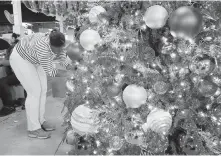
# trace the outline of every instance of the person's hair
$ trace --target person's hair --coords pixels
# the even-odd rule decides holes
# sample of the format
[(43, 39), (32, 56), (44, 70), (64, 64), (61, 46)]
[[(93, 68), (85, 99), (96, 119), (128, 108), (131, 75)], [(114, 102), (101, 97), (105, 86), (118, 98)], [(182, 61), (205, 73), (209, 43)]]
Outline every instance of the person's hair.
[(61, 47), (65, 45), (65, 37), (63, 33), (62, 33), (57, 29), (53, 29), (50, 34), (49, 36), (50, 42), (51, 45), (55, 47)]
[(13, 32), (12, 37), (14, 37), (16, 39), (21, 35), (14, 33)]

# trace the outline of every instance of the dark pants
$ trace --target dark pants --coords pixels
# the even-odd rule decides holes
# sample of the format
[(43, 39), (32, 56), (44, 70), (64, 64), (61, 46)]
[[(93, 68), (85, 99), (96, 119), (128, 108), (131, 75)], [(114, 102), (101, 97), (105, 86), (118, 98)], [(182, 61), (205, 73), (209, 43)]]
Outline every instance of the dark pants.
[[(4, 106), (13, 107), (14, 105), (11, 90), (10, 92), (10, 88), (11, 86), (15, 86), (20, 85), (20, 83), (18, 79), (17, 78), (14, 73), (13, 73), (9, 75), (0, 79), (0, 98), (2, 99), (3, 103)], [(26, 97), (26, 92), (25, 95)]]

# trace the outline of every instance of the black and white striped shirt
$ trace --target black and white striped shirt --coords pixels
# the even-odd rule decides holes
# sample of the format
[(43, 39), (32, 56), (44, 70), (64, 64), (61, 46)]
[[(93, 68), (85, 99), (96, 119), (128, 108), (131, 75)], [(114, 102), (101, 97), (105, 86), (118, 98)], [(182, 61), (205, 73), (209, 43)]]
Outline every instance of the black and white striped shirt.
[[(17, 51), (23, 59), (27, 60), (33, 64), (40, 64), (43, 68), (44, 70), (47, 74), (48, 75), (52, 77), (55, 77), (57, 73), (57, 69), (54, 67), (53, 62), (53, 61), (56, 57), (56, 56), (52, 51), (50, 47), (49, 38), (49, 36), (43, 33), (34, 33), (36, 34), (29, 35), (22, 38), (19, 43), (15, 47)], [(62, 52), (59, 56), (60, 60), (62, 60), (61, 65), (67, 67), (68, 63), (65, 52)]]

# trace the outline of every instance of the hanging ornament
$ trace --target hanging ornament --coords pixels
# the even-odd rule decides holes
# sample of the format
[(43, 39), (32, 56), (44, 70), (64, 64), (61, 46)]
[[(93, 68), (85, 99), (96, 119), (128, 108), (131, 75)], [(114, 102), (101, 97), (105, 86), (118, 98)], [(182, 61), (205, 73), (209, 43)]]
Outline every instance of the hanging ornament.
[(215, 59), (205, 54), (203, 55), (198, 55), (194, 58), (193, 59), (192, 63), (191, 63), (189, 68), (190, 68), (191, 71), (201, 76), (205, 76), (209, 74), (214, 71), (215, 67)]
[(66, 53), (71, 60), (74, 61), (78, 61), (82, 60), (82, 55), (83, 51), (82, 53), (83, 49), (80, 47), (79, 43), (73, 43), (69, 44), (66, 48), (65, 47)]
[(145, 132), (149, 129), (150, 129), (155, 132), (159, 134), (164, 135), (168, 133), (170, 128), (172, 124), (172, 117), (169, 112), (167, 112), (161, 109), (155, 108), (157, 109), (153, 109), (147, 117), (147, 121), (146, 122), (142, 127)]
[(117, 83), (112, 83), (114, 84), (108, 85), (107, 90), (107, 94), (111, 97), (113, 97), (118, 96), (121, 91), (121, 85)]
[(142, 87), (135, 85), (130, 85), (126, 87), (123, 92), (123, 99), (128, 109), (129, 108), (138, 108), (142, 105), (146, 103), (147, 98), (147, 94), (146, 90)]
[(202, 27), (203, 21), (201, 13), (196, 9), (191, 7), (184, 6), (179, 8), (173, 12), (169, 19), (169, 24), (171, 32), (171, 34), (175, 37), (186, 39), (191, 39), (195, 37), (200, 31)]
[(213, 96), (216, 92), (218, 88), (219, 87), (215, 84), (211, 82), (206, 80), (202, 80), (202, 82), (201, 80), (198, 86), (198, 90), (203, 96), (208, 97)]
[(162, 81), (157, 81), (153, 86), (154, 91), (158, 94), (163, 95), (164, 94), (168, 91), (169, 87), (170, 86), (166, 83)]
[(98, 132), (97, 130), (99, 126), (99, 122), (98, 115), (96, 110), (93, 110), (89, 108), (85, 105), (79, 105), (73, 112), (71, 118), (71, 124), (74, 131), (80, 135), (91, 134), (97, 133)]
[(104, 13), (107, 11), (101, 6), (96, 6), (94, 7), (90, 10), (90, 11), (88, 16), (91, 23), (98, 23), (100, 20), (98, 17), (99, 14)]
[(154, 6), (149, 7), (145, 13), (145, 14), (143, 18), (147, 26), (152, 29), (157, 29), (161, 28), (165, 25), (168, 18), (168, 14), (167, 10), (163, 7), (158, 5), (154, 5)]
[(101, 38), (98, 32), (94, 30), (90, 29), (86, 29), (88, 30), (83, 31), (80, 36), (80, 43), (82, 47), (86, 50), (93, 50), (95, 49), (95, 45), (99, 44), (101, 42)]
[(73, 92), (74, 92), (75, 88), (75, 87), (72, 80), (68, 80), (66, 83), (66, 88), (67, 86), (68, 91)]
[(143, 146), (145, 145), (145, 139), (144, 132), (140, 130), (132, 130), (134, 131), (126, 132), (125, 136), (125, 140), (129, 143), (134, 145)]
[(74, 145), (76, 142), (76, 138), (73, 130), (69, 130), (67, 133), (66, 138), (66, 143), (70, 145)]
[(112, 137), (109, 141), (109, 143), (110, 149), (115, 151), (120, 150), (123, 145), (123, 141), (120, 137), (119, 139), (119, 136), (116, 136)]

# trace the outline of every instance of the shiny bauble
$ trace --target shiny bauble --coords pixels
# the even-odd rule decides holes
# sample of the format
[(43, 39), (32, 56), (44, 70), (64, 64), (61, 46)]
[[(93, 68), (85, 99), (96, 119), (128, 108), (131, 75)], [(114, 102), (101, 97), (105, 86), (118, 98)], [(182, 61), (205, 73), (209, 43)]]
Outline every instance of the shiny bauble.
[(69, 130), (67, 133), (66, 138), (66, 143), (70, 145), (74, 145), (76, 142), (76, 138), (73, 130)]
[(116, 136), (112, 137), (109, 141), (109, 145), (110, 149), (115, 151), (120, 150), (123, 145), (123, 141), (119, 136)]
[(100, 19), (98, 17), (99, 14), (104, 13), (107, 11), (101, 6), (96, 6), (94, 7), (90, 10), (90, 11), (88, 16), (91, 23), (99, 23)]
[(99, 123), (98, 112), (96, 110), (92, 109), (91, 109), (86, 105), (81, 105), (76, 108), (75, 109), (72, 113), (71, 120), (71, 124), (74, 131), (80, 135), (91, 134), (97, 133), (98, 131)]
[(189, 67), (191, 71), (201, 76), (205, 76), (209, 74), (214, 71), (215, 67), (215, 59), (207, 55), (200, 55), (196, 57), (195, 57)]
[(166, 111), (161, 109), (155, 108), (157, 109), (153, 109), (147, 117), (147, 121), (146, 122), (142, 127), (145, 132), (149, 130), (150, 129), (155, 132), (162, 135), (166, 135), (169, 131), (170, 127), (171, 129), (172, 123), (172, 117), (169, 112)]
[(206, 80), (202, 80), (202, 82), (201, 80), (198, 86), (198, 90), (200, 93), (202, 95), (206, 97), (208, 97), (213, 96), (216, 92), (218, 88), (218, 86), (212, 82)]
[(111, 97), (116, 97), (118, 94), (119, 96), (119, 94), (121, 91), (121, 85), (116, 83), (114, 83), (110, 85), (107, 87), (107, 94)]
[(130, 85), (128, 86), (127, 86), (123, 92), (123, 98), (125, 105), (126, 103), (127, 108), (138, 108), (142, 105), (146, 103), (147, 97), (147, 93), (145, 89), (143, 87), (135, 85)]
[(157, 81), (153, 86), (154, 91), (158, 94), (163, 95), (164, 94), (168, 91), (169, 87), (170, 86), (166, 83), (162, 81)]
[(143, 19), (148, 27), (152, 29), (157, 29), (161, 28), (165, 25), (168, 18), (168, 14), (167, 10), (163, 7), (158, 5), (154, 5), (150, 7), (149, 7), (145, 13), (144, 17), (143, 18)]
[(65, 48), (67, 56), (73, 61), (79, 61), (83, 59), (82, 56), (82, 52), (83, 50), (79, 44), (80, 43), (72, 43), (70, 44)]
[(95, 49), (95, 45), (99, 44), (101, 42), (101, 38), (98, 32), (94, 30), (90, 29), (86, 29), (88, 30), (83, 31), (80, 36), (80, 43), (82, 47), (86, 50), (93, 50)]
[(195, 37), (201, 30), (203, 22), (203, 19), (201, 14), (197, 9), (190, 7), (184, 6), (179, 8), (173, 12), (169, 19), (169, 24), (171, 32), (171, 33), (174, 37), (186, 39), (191, 39)]
[(68, 80), (66, 83), (66, 88), (69, 90), (67, 91), (74, 92), (75, 87), (72, 80)]

